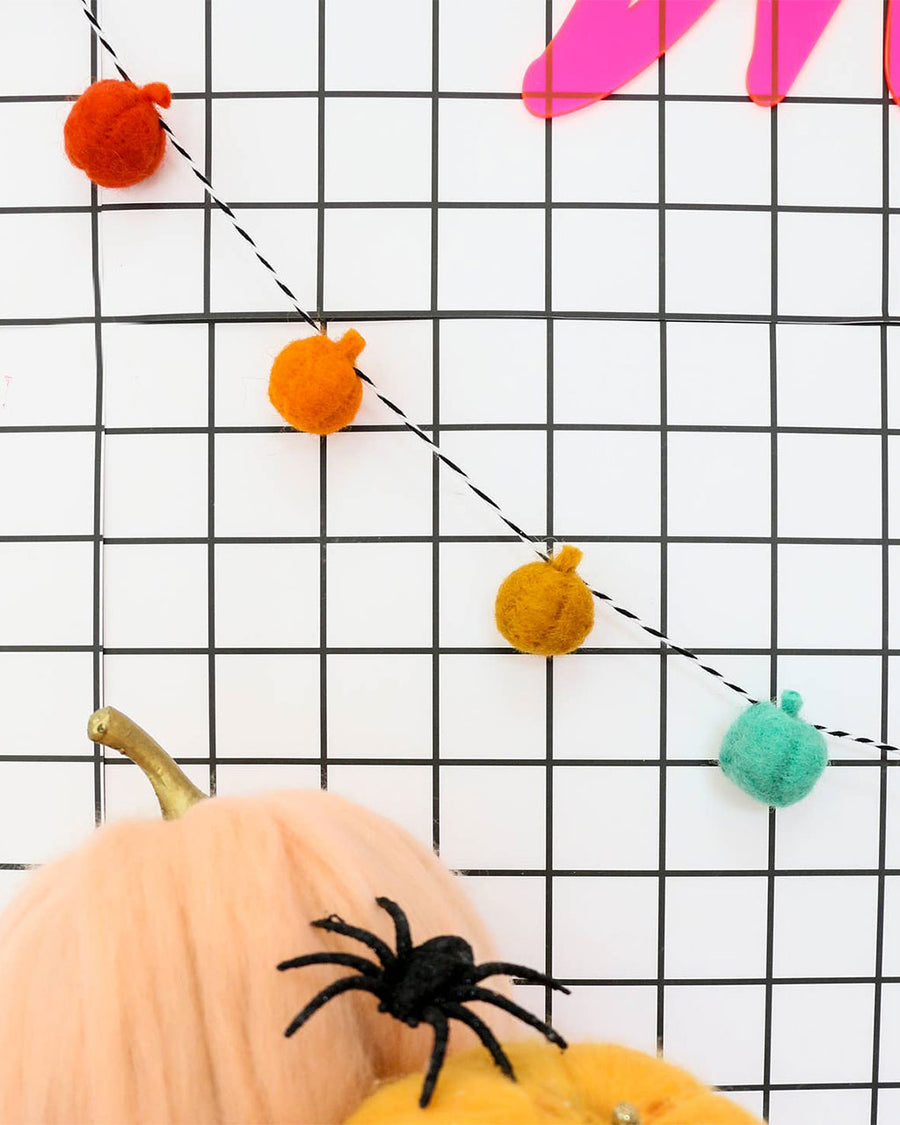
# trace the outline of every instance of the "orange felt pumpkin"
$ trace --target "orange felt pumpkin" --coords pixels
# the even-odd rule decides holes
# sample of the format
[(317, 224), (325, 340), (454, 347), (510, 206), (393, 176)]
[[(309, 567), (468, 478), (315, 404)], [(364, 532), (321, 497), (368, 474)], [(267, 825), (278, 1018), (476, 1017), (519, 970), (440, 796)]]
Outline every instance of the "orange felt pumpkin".
[(154, 103), (166, 109), (171, 103), (170, 90), (162, 83), (152, 83), (140, 88), (131, 82), (108, 79), (95, 82), (78, 98), (68, 116), (64, 128), (65, 152), (74, 165), (84, 171), (93, 182), (103, 187), (118, 188), (131, 186), (150, 176), (158, 167), (164, 155), (166, 137)]
[(322, 334), (294, 341), (286, 346), (276, 357), (270, 373), (269, 394), (272, 404), (292, 427), (305, 432), (321, 435), (329, 434), (348, 426), (356, 415), (362, 400), (362, 383), (354, 368), (354, 362), (366, 344), (363, 337), (351, 328), (337, 342)]
[(505, 1044), (518, 1081), (512, 1082), (501, 1074), (483, 1050), (462, 1053), (445, 1064), (427, 1115), (418, 1108), (421, 1077), (417, 1074), (381, 1087), (348, 1119), (346, 1125), (478, 1125), (650, 1125), (760, 1125), (757, 1119), (740, 1107), (708, 1089), (683, 1070), (638, 1051), (606, 1044), (574, 1044), (564, 1053), (542, 1043)]
[[(0, 919), (0, 1122), (72, 1123), (337, 1123), (344, 1120), (376, 1082), (423, 1067), (433, 1045), (429, 1028), (412, 1030), (378, 1013), (373, 996), (355, 993), (324, 1009), (292, 1040), (282, 1034), (296, 1012), (336, 975), (332, 966), (316, 966), (294, 975), (276, 972), (276, 963), (299, 952), (354, 950), (353, 942), (310, 926), (310, 921), (336, 911), (390, 941), (392, 923), (374, 901), (381, 894), (405, 903), (416, 931), (423, 936), (464, 933), (482, 957), (489, 953), (482, 927), (455, 880), (433, 855), (398, 826), (339, 797), (319, 791), (286, 791), (261, 797), (204, 799), (165, 752), (127, 718), (108, 708), (93, 716), (88, 732), (94, 740), (124, 751), (148, 773), (167, 821), (129, 821), (105, 825), (80, 849), (37, 872)], [(474, 1044), (468, 1032), (454, 1033), (457, 1043)]]

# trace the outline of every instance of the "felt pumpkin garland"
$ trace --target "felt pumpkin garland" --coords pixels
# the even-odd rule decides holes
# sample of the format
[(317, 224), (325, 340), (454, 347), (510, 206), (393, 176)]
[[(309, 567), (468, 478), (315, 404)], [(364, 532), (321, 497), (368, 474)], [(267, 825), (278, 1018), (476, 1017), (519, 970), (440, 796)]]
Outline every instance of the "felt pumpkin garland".
[[(447, 457), (433, 437), (412, 421), (402, 409), (383, 394), (363, 371), (352, 366), (359, 350), (357, 333), (347, 333), (340, 342), (310, 344), (299, 340), (284, 350), (273, 365), (269, 396), (289, 422), (293, 418), (312, 433), (329, 433), (350, 423), (355, 415), (362, 387), (350, 379), (344, 367), (344, 378), (334, 376), (339, 367), (334, 349), (344, 348), (344, 359), (359, 382), (369, 385), (377, 397), (401, 420), (402, 425), (428, 444), (434, 456), (462, 479), (481, 500), (493, 508), (499, 519), (547, 564), (553, 559), (534, 545), (541, 540), (531, 536), (508, 517), (497, 502), (475, 484), (461, 467)], [(514, 646), (543, 655), (560, 655), (580, 645), (590, 628), (583, 597), (560, 601), (560, 619), (549, 631), (560, 633), (544, 645), (549, 619), (543, 622), (544, 629), (533, 630), (527, 618), (536, 605), (533, 594), (547, 585), (544, 578), (538, 586), (530, 582), (527, 596), (508, 597), (510, 589), (521, 588), (522, 576), (517, 570), (511, 587), (503, 583), (495, 611), (499, 629)], [(700, 669), (743, 698), (753, 708), (760, 704), (747, 690), (643, 620), (636, 613), (616, 603), (608, 594), (586, 585), (588, 593), (652, 637), (658, 644), (694, 662)], [(239, 225), (230, 207), (216, 195), (211, 183), (163, 121), (162, 126), (176, 149), (187, 161), (214, 203), (226, 214), (237, 231), (250, 246), (299, 315), (308, 324), (324, 334), (323, 329), (302, 306), (246, 230)], [(818, 724), (805, 724), (829, 737), (872, 747), (882, 752), (900, 755), (900, 747)], [(757, 745), (765, 755), (772, 746), (779, 753), (779, 728), (768, 725), (756, 710), (752, 724)], [(86, 0), (82, 0), (84, 11), (124, 81), (131, 82), (110, 45), (104, 38)], [(764, 800), (765, 786), (747, 785), (746, 791)], [(740, 772), (729, 765), (727, 772), (736, 780)]]

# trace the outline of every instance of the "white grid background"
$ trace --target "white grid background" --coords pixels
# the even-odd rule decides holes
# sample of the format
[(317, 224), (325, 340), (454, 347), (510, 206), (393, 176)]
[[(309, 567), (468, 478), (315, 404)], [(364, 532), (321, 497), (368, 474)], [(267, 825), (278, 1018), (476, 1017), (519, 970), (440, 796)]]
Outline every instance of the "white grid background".
[[(127, 192), (96, 190), (62, 156), (61, 128), (73, 96), (113, 67), (97, 54), (77, 0), (0, 0), (0, 864), (0, 897), (12, 895), (31, 866), (80, 841), (98, 820), (153, 812), (152, 796), (133, 768), (84, 740), (89, 709), (109, 701), (146, 724), (202, 784), (224, 794), (321, 783), (396, 817), (462, 872), (507, 956), (545, 967), (574, 986), (570, 999), (522, 991), (570, 1037), (611, 1037), (686, 1064), (777, 1125), (890, 1122), (900, 1119), (900, 833), (890, 814), (893, 771), (864, 749), (831, 746), (836, 765), (801, 805), (773, 814), (738, 793), (710, 763), (740, 703), (677, 657), (666, 657), (601, 608), (586, 650), (555, 662), (511, 654), (493, 629), (492, 598), (502, 577), (531, 556), (369, 393), (352, 432), (321, 440), (286, 431), (265, 396), (271, 358), (302, 331), (272, 283), (172, 149), (156, 178)], [(535, 0), (159, 0), (150, 6), (105, 0), (97, 15), (136, 81), (166, 80), (175, 95), (167, 119), (307, 308), (367, 336), (361, 365), (522, 527), (584, 548), (583, 575), (761, 696), (796, 687), (815, 721), (899, 741), (898, 601), (887, 596), (900, 540), (892, 469), (900, 427), (891, 390), (899, 340), (888, 325), (836, 323), (900, 313), (893, 243), (899, 115), (883, 96), (881, 0), (844, 3), (787, 102), (772, 113), (747, 102), (742, 83), (755, 17), (752, 0), (721, 0), (665, 59), (616, 98), (547, 125), (528, 115), (517, 96), (522, 74), (570, 7)]]

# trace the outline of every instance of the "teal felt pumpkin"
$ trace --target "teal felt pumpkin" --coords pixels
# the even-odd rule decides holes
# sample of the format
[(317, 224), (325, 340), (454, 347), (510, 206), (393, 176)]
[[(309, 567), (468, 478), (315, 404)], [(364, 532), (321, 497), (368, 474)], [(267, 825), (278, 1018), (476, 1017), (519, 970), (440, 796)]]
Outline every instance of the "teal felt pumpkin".
[(795, 803), (809, 793), (827, 765), (828, 757), (825, 740), (821, 732), (798, 716), (803, 701), (797, 692), (785, 691), (781, 698), (781, 708), (769, 701), (755, 703), (739, 716), (726, 733), (721, 746), (719, 764), (724, 773), (749, 795), (770, 806), (781, 807)]

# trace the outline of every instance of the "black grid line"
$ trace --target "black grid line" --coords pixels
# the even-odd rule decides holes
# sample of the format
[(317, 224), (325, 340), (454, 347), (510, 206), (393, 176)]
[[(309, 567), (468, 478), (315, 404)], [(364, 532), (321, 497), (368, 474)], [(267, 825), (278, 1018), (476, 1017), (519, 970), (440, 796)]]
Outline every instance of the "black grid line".
[[(209, 764), (208, 779), (210, 795), (215, 795), (217, 788), (217, 717), (216, 658), (213, 650), (216, 642), (216, 542), (215, 529), (216, 381), (216, 324), (211, 319), (207, 327), (207, 536), (207, 632), (210, 649), (207, 662), (208, 674), (208, 746)], [(204, 172), (208, 179), (212, 177), (213, 139), (212, 70), (213, 65), (212, 4), (208, 1), (204, 6), (204, 78), (205, 86), (204, 109), (205, 154)], [(208, 194), (203, 195), (203, 312), (209, 314), (211, 307), (212, 201)]]
[[(551, 872), (554, 878), (580, 878), (591, 880), (599, 877), (628, 879), (643, 878), (656, 881), (660, 873), (654, 869), (558, 869)], [(731, 878), (756, 880), (767, 877), (767, 869), (697, 870), (672, 868), (667, 872), (672, 878), (685, 879)], [(535, 869), (519, 868), (456, 868), (455, 873), (463, 877), (516, 878), (542, 880), (546, 877), (545, 867)], [(787, 878), (877, 878), (879, 870), (841, 869), (822, 869), (779, 870), (778, 874)], [(28, 870), (42, 867), (39, 863), (15, 862), (0, 862), (0, 870)], [(865, 983), (873, 983), (876, 977), (827, 977), (797, 978), (806, 981), (841, 981), (860, 980)], [(713, 986), (728, 982), (733, 978), (723, 977), (697, 978), (697, 982)], [(39, 758), (26, 760), (76, 761), (90, 764), (89, 757), (76, 758), (71, 756), (67, 758)], [(369, 763), (370, 759), (341, 759), (339, 764), (355, 765)], [(257, 765), (260, 759), (229, 759), (229, 763)], [(183, 758), (186, 764), (206, 764), (206, 758)], [(900, 982), (900, 977), (885, 976), (881, 979), (887, 984)], [(397, 764), (396, 759), (374, 760), (377, 765)], [(890, 878), (900, 875), (900, 869), (888, 869), (886, 873)], [(302, 764), (316, 764), (319, 759), (306, 759)], [(647, 978), (651, 985), (656, 984), (657, 978)], [(630, 984), (642, 978), (626, 978)], [(766, 978), (761, 976), (757, 981), (762, 985)], [(865, 1088), (870, 1089), (870, 1083), (864, 1083)], [(584, 978), (569, 978), (580, 981)], [(888, 1083), (880, 1082), (883, 1088)]]
[[(320, 95), (318, 88), (306, 90), (213, 90), (212, 100), (243, 99), (261, 100), (294, 99), (314, 99)], [(401, 91), (381, 90), (345, 90), (328, 88), (324, 91), (328, 98), (373, 99), (393, 100), (400, 99), (431, 99), (431, 90), (418, 89)], [(833, 106), (837, 105), (882, 106), (884, 100), (879, 97), (807, 95), (789, 94), (781, 104)], [(441, 99), (475, 100), (504, 100), (518, 102), (521, 97), (519, 92), (491, 90), (451, 90), (443, 89), (438, 92)], [(698, 103), (747, 104), (746, 95), (731, 94), (671, 92), (666, 95), (669, 102)], [(82, 91), (73, 91), (60, 94), (12, 94), (0, 95), (0, 103), (20, 104), (64, 102), (75, 101)], [(649, 93), (617, 92), (605, 98), (606, 102), (655, 102), (658, 95)], [(205, 91), (185, 91), (171, 90), (172, 100), (201, 100), (205, 98)]]
[[(769, 982), (769, 977), (724, 977), (712, 979), (707, 977), (672, 977), (668, 978), (646, 977), (607, 977), (599, 978), (565, 977), (558, 978), (561, 982), (569, 986), (582, 987), (615, 987), (620, 986), (651, 987), (663, 982), (666, 986), (696, 987), (701, 986), (715, 987), (722, 986), (764, 986)], [(801, 986), (813, 984), (874, 984), (874, 976), (847, 976), (776, 977), (773, 982), (778, 985), (794, 985)], [(890, 984), (900, 978), (885, 978)], [(764, 1089), (768, 1088), (768, 1083), (764, 1082), (760, 1085)], [(541, 987), (531, 983), (529, 987)]]
[[(319, 670), (319, 783), (323, 790), (328, 789), (328, 633), (327, 506), (328, 438), (324, 435), (319, 437), (318, 481), (319, 491), (319, 635), (320, 647)], [(318, 141), (316, 251), (316, 300), (318, 311), (317, 317), (324, 331), (327, 324), (323, 313), (324, 299), (326, 216), (326, 106), (325, 92), (326, 52), (326, 0), (319, 0), (317, 14), (317, 135)]]
[[(838, 546), (858, 546), (881, 547), (884, 540), (873, 538), (780, 536), (776, 541), (779, 545)], [(215, 544), (309, 544), (322, 542), (320, 535), (257, 535), (253, 536), (215, 536)], [(423, 534), (403, 534), (326, 535), (327, 543), (430, 543), (430, 536)], [(103, 542), (108, 545), (204, 544), (210, 541), (208, 536), (104, 536)], [(665, 538), (669, 544), (726, 544), (769, 545), (772, 540), (767, 536), (704, 536), (670, 535)], [(88, 533), (66, 534), (24, 534), (0, 536), (1, 543), (92, 542), (93, 536)], [(661, 543), (661, 536), (591, 535), (573, 532), (564, 537), (586, 543), (653, 544)], [(440, 537), (443, 543), (477, 543), (494, 544), (519, 542), (514, 535), (447, 534)], [(888, 539), (888, 546), (900, 546), (900, 539)]]
[[(296, 211), (300, 210), (351, 211), (431, 210), (432, 202), (420, 199), (399, 200), (331, 200), (321, 203), (316, 200), (235, 200), (231, 208), (251, 211)], [(767, 203), (726, 203), (671, 201), (665, 203), (666, 211), (705, 213), (749, 213), (770, 214), (773, 208)], [(201, 200), (185, 200), (170, 202), (154, 201), (123, 203), (113, 202), (99, 204), (100, 213), (124, 213), (150, 211), (202, 211), (205, 205)], [(465, 200), (439, 200), (441, 210), (489, 211), (522, 210), (544, 211), (545, 206), (541, 201)], [(780, 204), (774, 210), (779, 214), (822, 215), (870, 215), (882, 217), (884, 209), (878, 206)], [(657, 211), (660, 204), (646, 201), (625, 202), (586, 200), (582, 201), (553, 201), (554, 211)], [(32, 215), (90, 214), (90, 205), (65, 205), (0, 206), (0, 214)], [(900, 214), (900, 207), (888, 207), (888, 214)]]
[[(666, 759), (665, 763), (659, 758), (584, 758), (572, 759), (556, 757), (553, 764), (560, 768), (594, 768), (643, 767), (658, 770), (664, 763), (669, 768), (717, 768), (717, 759)], [(441, 766), (475, 768), (491, 768), (499, 766), (512, 766), (537, 769), (546, 768), (545, 757), (484, 757), (475, 759), (444, 756)], [(330, 755), (329, 765), (387, 765), (401, 769), (413, 766), (431, 766), (432, 756), (393, 757)], [(320, 757), (292, 755), (228, 756), (221, 759), (224, 764), (291, 765), (319, 765)], [(0, 762), (33, 761), (90, 763), (90, 751), (81, 754), (52, 754), (8, 753), (0, 754)], [(839, 758), (832, 765), (857, 770), (883, 768), (880, 760), (857, 761)], [(184, 764), (208, 765), (208, 756), (196, 757), (181, 755), (178, 760)], [(104, 764), (129, 768), (126, 760), (111, 758)], [(318, 649), (310, 649), (305, 655), (318, 655)], [(371, 655), (354, 649), (350, 655)], [(267, 652), (253, 652), (248, 655), (271, 655)], [(841, 868), (842, 873), (854, 873), (849, 869)], [(674, 870), (667, 869), (667, 874), (679, 874)], [(785, 874), (784, 870), (778, 867), (777, 874)], [(733, 871), (729, 869), (721, 873), (731, 875)], [(709, 870), (706, 874), (715, 875), (716, 870)], [(658, 876), (660, 869), (654, 868), (653, 873)], [(292, 652), (275, 655), (297, 655)], [(896, 769), (897, 763), (888, 763)]]
[[(875, 426), (793, 426), (779, 426), (779, 433), (827, 436), (900, 436), (900, 428)], [(769, 434), (772, 426), (759, 424), (682, 424), (670, 423), (665, 426), (668, 433), (714, 434)], [(663, 427), (658, 423), (570, 423), (556, 422), (553, 430), (560, 432), (587, 433), (595, 432), (656, 433)], [(545, 432), (546, 423), (526, 422), (504, 423), (458, 423), (444, 422), (439, 429), (448, 432)], [(186, 435), (208, 433), (207, 426), (105, 426), (104, 433), (114, 436), (129, 435), (135, 436), (169, 434)], [(91, 424), (25, 424), (0, 426), (0, 431), (7, 433), (59, 433), (94, 432)], [(216, 434), (292, 434), (297, 441), (304, 441), (307, 436), (282, 426), (268, 425), (245, 426), (225, 425), (215, 427)], [(780, 541), (803, 541), (870, 542), (881, 545), (882, 537), (782, 536)], [(377, 433), (405, 432), (406, 426), (386, 424), (350, 424), (341, 433)], [(750, 541), (754, 539), (767, 543), (771, 542), (771, 535), (739, 537)], [(432, 423), (422, 421), (418, 427), (429, 432), (433, 427)], [(639, 540), (648, 536), (634, 536)]]
[[(552, 254), (553, 250), (553, 119), (549, 116), (544, 122), (544, 305), (547, 316), (545, 324), (546, 340), (546, 502), (545, 516), (547, 535), (547, 552), (551, 552), (555, 527), (554, 516), (554, 340), (553, 321), (549, 314), (553, 306)], [(551, 873), (554, 862), (554, 659), (548, 656), (545, 663), (545, 743), (546, 765), (544, 780), (544, 841), (546, 875), (544, 882), (544, 971), (551, 978), (554, 973), (554, 885)], [(553, 1024), (554, 995), (552, 987), (544, 986), (544, 1021)], [(553, 32), (553, 0), (545, 0), (545, 38), (549, 43)], [(547, 52), (547, 88), (552, 89), (552, 56)]]
[[(103, 645), (104, 655), (206, 655), (211, 651), (208, 645), (183, 645), (177, 646), (155, 645)], [(880, 646), (868, 648), (823, 647), (819, 648), (783, 647), (777, 651), (777, 656), (882, 658), (884, 650)], [(328, 645), (328, 654), (360, 655), (369, 654), (426, 655), (434, 651), (431, 645)], [(292, 654), (320, 653), (320, 646), (296, 645), (215, 645), (212, 650), (219, 655)], [(24, 643), (0, 644), (0, 652), (92, 652), (93, 644), (32, 644)], [(659, 656), (659, 647), (637, 646), (594, 645), (582, 647), (579, 651), (582, 655)], [(694, 651), (699, 655), (737, 657), (771, 657), (772, 648), (711, 646), (697, 646)], [(498, 655), (516, 659), (516, 654), (503, 645), (458, 645), (441, 645), (440, 654)], [(880, 764), (877, 760), (854, 757), (847, 760), (854, 765)], [(888, 649), (889, 657), (900, 657), (900, 648)], [(890, 760), (889, 765), (900, 764), (900, 758)], [(878, 744), (873, 744), (870, 751), (878, 752)], [(678, 653), (669, 653), (670, 658), (678, 658)], [(834, 757), (831, 764), (836, 764), (842, 760)], [(206, 545), (206, 540), (201, 538), (200, 545)]]
[[(431, 400), (432, 422), (429, 431), (437, 442), (441, 439), (441, 323), (437, 316), (439, 304), (439, 259), (440, 243), (439, 228), (440, 212), (438, 204), (440, 189), (440, 0), (431, 0), (431, 150), (430, 154), (431, 200), (429, 303), (433, 313), (431, 338), (432, 388)], [(440, 855), (441, 839), (441, 670), (440, 655), (441, 633), (440, 609), (441, 595), (441, 467), (434, 458), (431, 467), (431, 577), (432, 653), (431, 657), (432, 755), (431, 782), (431, 843), (435, 854)]]
[[(182, 324), (205, 323), (211, 319), (221, 323), (265, 323), (282, 324), (293, 319), (283, 311), (215, 312), (217, 313), (185, 312), (108, 315), (101, 318), (102, 324)], [(432, 320), (431, 311), (421, 309), (324, 309), (321, 315), (330, 323)], [(891, 327), (900, 326), (900, 316), (884, 317), (791, 314), (779, 316), (777, 323), (785, 325)], [(439, 320), (545, 320), (548, 314), (538, 309), (439, 309), (436, 315)], [(668, 312), (665, 323), (770, 324), (771, 316), (766, 313)], [(659, 313), (642, 311), (556, 310), (549, 314), (552, 320), (658, 322)], [(30, 327), (94, 323), (93, 315), (79, 315), (35, 317), (0, 317), (0, 327)]]
[[(93, 709), (97, 709), (102, 705), (103, 689), (103, 504), (103, 361), (100, 228), (97, 186), (91, 183), (91, 283), (92, 287), (95, 365), (93, 517), (92, 666), (93, 691)], [(103, 768), (104, 751), (102, 746), (94, 744), (92, 750), (94, 769), (94, 824), (101, 824), (105, 814), (105, 780)], [(96, 81), (99, 75), (99, 61), (96, 37), (90, 34), (90, 64), (91, 82)], [(95, 13), (97, 0), (91, 0)]]
[[(778, 529), (778, 364), (777, 360), (778, 266), (778, 171), (779, 167), (778, 104), (770, 107), (770, 159), (771, 221), (770, 302), (771, 321), (769, 329), (769, 403), (771, 432), (770, 445), (770, 517), (771, 539), (770, 562), (770, 622), (769, 697), (777, 698), (778, 682)], [(777, 812), (773, 807), (768, 814), (768, 871), (766, 891), (766, 960), (762, 1112), (765, 1119), (769, 1116), (771, 1091), (775, 917), (776, 887), (775, 868), (776, 862)], [(772, 1), (772, 72), (774, 89), (778, 66), (776, 22), (778, 17), (777, 0)]]
[[(321, 204), (316, 200), (235, 200), (231, 208), (253, 211), (275, 210), (280, 211), (317, 210), (323, 206), (326, 211), (357, 210), (381, 211), (402, 210), (431, 210), (432, 203), (427, 200), (329, 200)], [(180, 201), (106, 202), (98, 206), (101, 213), (134, 213), (148, 211), (202, 211), (205, 204), (197, 199)], [(758, 213), (767, 215), (774, 209), (767, 203), (729, 203), (670, 201), (665, 204), (667, 211), (707, 213)], [(541, 201), (467, 200), (440, 200), (442, 210), (489, 211), (518, 210), (544, 211), (544, 205)], [(884, 209), (878, 206), (780, 204), (775, 209), (778, 214), (824, 215), (883, 215)], [(657, 211), (660, 204), (646, 201), (630, 201), (626, 202), (586, 200), (582, 201), (553, 201), (554, 210), (601, 211)], [(38, 215), (90, 214), (90, 204), (48, 205), (0, 205), (0, 214)], [(900, 207), (888, 207), (887, 214), (900, 214)]]
[[(873, 538), (805, 537), (778, 537), (776, 543), (782, 545), (882, 547), (883, 540)], [(209, 536), (104, 536), (104, 544), (112, 545), (206, 544)], [(257, 535), (253, 536), (216, 536), (215, 544), (303, 544), (320, 543), (321, 536)], [(326, 536), (327, 543), (430, 543), (430, 537), (424, 534), (392, 535), (359, 534)], [(666, 537), (669, 544), (719, 544), (770, 545), (770, 537), (754, 536), (731, 536), (727, 537), (673, 535)], [(92, 542), (93, 536), (88, 533), (67, 534), (25, 534), (0, 536), (1, 543)], [(661, 542), (661, 536), (581, 535), (574, 532), (564, 537), (586, 543), (653, 544)], [(441, 542), (497, 544), (518, 542), (516, 537), (508, 535), (447, 534)], [(900, 545), (898, 539), (889, 539), (888, 546)], [(868, 649), (851, 649), (862, 652)]]
[[(881, 513), (883, 538), (881, 568), (882, 597), (881, 732), (887, 732), (889, 724), (890, 678), (890, 537), (890, 452), (888, 434), (889, 406), (888, 372), (889, 368), (887, 326), (881, 326), (879, 333), (881, 437)], [(878, 879), (874, 960), (874, 978), (870, 1125), (878, 1125), (884, 971), (888, 793), (887, 753), (882, 750), (879, 786), (879, 802)], [(883, 80), (881, 135), (882, 159), (881, 182), (883, 214), (882, 225), (881, 299), (883, 314), (889, 308), (890, 252), (890, 94), (885, 76)], [(889, 5), (886, 0), (883, 7), (883, 23), (887, 30)]]
[[(659, 317), (659, 386), (660, 434), (659, 501), (660, 632), (664, 634), (668, 631), (668, 443), (667, 437), (668, 407), (667, 365), (668, 361), (666, 252), (667, 248), (666, 197), (667, 144), (666, 131), (666, 57), (663, 49), (666, 41), (666, 2), (662, 0), (660, 7), (659, 41), (660, 51), (657, 67), (658, 99), (657, 141), (658, 145), (658, 213), (659, 267), (657, 296)], [(657, 934), (656, 1038), (658, 1051), (665, 1051), (666, 899), (668, 679), (668, 662), (665, 645), (661, 645), (659, 660), (659, 726), (658, 837)]]

